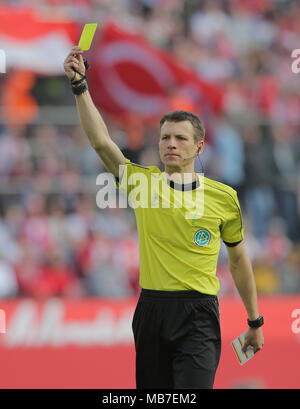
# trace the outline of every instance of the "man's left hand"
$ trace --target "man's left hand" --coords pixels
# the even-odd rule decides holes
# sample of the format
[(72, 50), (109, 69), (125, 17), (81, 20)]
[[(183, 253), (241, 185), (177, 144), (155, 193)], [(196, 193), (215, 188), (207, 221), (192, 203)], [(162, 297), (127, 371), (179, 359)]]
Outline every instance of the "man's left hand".
[(242, 351), (245, 352), (249, 345), (253, 347), (254, 354), (255, 353), (262, 349), (262, 348), (264, 344), (264, 339), (262, 329), (261, 327), (257, 328), (248, 328), (248, 329), (245, 335), (245, 341), (242, 348)]

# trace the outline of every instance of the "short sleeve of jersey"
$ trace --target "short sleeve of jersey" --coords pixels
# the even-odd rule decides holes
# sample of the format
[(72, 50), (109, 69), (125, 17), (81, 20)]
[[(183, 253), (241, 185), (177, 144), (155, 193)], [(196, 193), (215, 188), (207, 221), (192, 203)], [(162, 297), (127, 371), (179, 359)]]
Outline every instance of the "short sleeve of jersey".
[(123, 191), (124, 193), (128, 193), (127, 188), (128, 190), (128, 174), (131, 174), (133, 170), (132, 164), (131, 164), (130, 160), (126, 158), (126, 162), (125, 165), (121, 165), (120, 168), (119, 173), (121, 176), (115, 178), (115, 180), (116, 188)]
[(227, 198), (224, 215), (224, 219), (221, 226), (221, 237), (225, 244), (229, 246), (237, 244), (243, 240), (244, 236), (244, 232), (242, 222), (242, 218), (240, 206), (236, 190), (231, 189), (230, 195), (228, 192)]
[(116, 188), (120, 190), (128, 196), (134, 188), (140, 186), (144, 189), (148, 189), (152, 171), (155, 173), (160, 172), (158, 168), (154, 166), (150, 166), (148, 167), (133, 163), (128, 159), (126, 157), (126, 162), (124, 166), (122, 164), (120, 174), (122, 175), (121, 180), (118, 178), (116, 178)]

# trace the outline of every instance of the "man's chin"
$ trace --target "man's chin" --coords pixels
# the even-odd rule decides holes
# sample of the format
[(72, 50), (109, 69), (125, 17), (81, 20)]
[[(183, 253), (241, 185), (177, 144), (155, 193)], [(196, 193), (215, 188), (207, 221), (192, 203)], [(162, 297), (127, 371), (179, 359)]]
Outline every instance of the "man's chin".
[(164, 159), (166, 163), (179, 163), (181, 158), (178, 156), (165, 156), (165, 158)]
[(181, 161), (177, 160), (166, 160), (163, 162), (165, 169), (167, 169), (173, 172), (180, 172), (181, 166)]
[(178, 159), (177, 157), (177, 160), (165, 160), (164, 163), (165, 166), (171, 168), (179, 168), (181, 164), (181, 163)]

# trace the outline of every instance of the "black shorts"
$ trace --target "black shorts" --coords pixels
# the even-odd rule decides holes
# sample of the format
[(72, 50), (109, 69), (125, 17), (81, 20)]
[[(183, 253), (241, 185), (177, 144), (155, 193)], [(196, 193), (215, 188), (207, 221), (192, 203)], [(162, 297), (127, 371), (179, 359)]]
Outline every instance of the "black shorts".
[(212, 389), (221, 351), (221, 340), (219, 316), (219, 306), (217, 296), (202, 294), (196, 291), (162, 291), (142, 289), (133, 317), (132, 326), (134, 336), (136, 353), (136, 389), (163, 388), (168, 389), (199, 388)]

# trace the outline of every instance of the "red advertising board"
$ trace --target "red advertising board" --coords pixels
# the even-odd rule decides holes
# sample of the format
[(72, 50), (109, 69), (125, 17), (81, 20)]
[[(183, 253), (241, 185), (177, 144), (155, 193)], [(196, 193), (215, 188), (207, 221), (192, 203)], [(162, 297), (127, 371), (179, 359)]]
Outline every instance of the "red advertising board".
[(223, 340), (222, 353), (215, 383), (215, 388), (253, 388), (282, 389), (300, 388), (299, 368), (300, 364), (300, 295), (292, 296), (263, 298), (259, 300), (259, 312), (264, 315), (265, 323), (263, 327), (264, 341), (264, 347), (252, 359), (241, 367), (235, 358), (231, 344), (232, 339), (237, 336), (246, 329), (246, 316), (244, 308), (240, 300), (220, 299), (221, 320)]
[[(135, 356), (131, 322), (137, 299), (53, 299), (38, 301), (32, 299), (0, 300), (1, 322), (0, 331), (0, 388), (66, 388), (131, 389), (135, 388), (134, 372)], [(265, 317), (264, 333), (265, 343), (263, 350), (257, 353), (254, 358), (241, 367), (234, 354), (230, 341), (246, 329), (245, 320), (247, 315), (239, 298), (233, 299), (220, 298), (220, 306), (222, 337), (222, 354), (215, 382), (215, 388), (300, 388), (299, 370), (300, 358), (300, 296), (286, 296), (288, 297), (265, 298), (259, 300), (260, 311)]]

